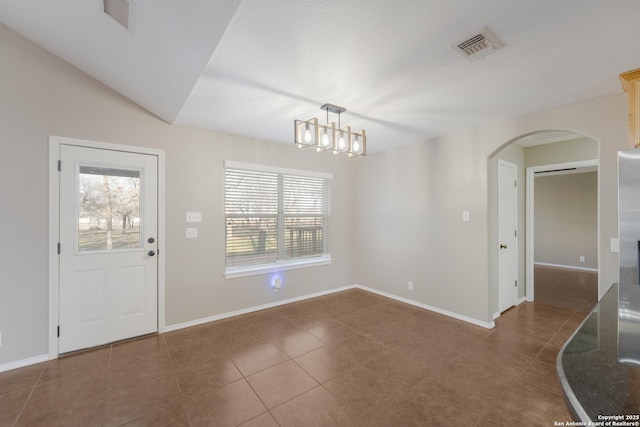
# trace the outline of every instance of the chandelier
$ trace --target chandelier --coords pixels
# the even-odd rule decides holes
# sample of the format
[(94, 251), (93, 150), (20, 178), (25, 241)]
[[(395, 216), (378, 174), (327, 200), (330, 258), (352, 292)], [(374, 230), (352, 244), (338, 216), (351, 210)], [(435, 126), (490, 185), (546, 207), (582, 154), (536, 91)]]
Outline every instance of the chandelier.
[[(366, 155), (366, 137), (364, 129), (359, 132), (352, 131), (350, 125), (341, 129), (340, 120), (341, 113), (345, 112), (346, 108), (327, 103), (320, 107), (326, 111), (326, 124), (319, 124), (317, 118), (313, 118), (308, 120), (294, 120), (294, 142), (298, 148), (315, 147), (317, 151), (331, 151), (335, 154), (346, 154), (350, 157), (361, 155)], [(329, 123), (329, 113), (338, 114), (338, 126), (333, 122)]]

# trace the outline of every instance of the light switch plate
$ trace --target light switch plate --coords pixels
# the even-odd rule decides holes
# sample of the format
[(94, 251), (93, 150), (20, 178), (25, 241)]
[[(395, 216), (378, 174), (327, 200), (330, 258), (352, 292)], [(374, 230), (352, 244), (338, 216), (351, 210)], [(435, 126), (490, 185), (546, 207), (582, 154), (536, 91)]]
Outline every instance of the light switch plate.
[(195, 227), (187, 227), (186, 230), (186, 238), (197, 238), (198, 236), (198, 229)]
[(619, 253), (619, 239), (617, 238), (611, 238), (611, 252), (615, 253)]
[(202, 220), (202, 216), (201, 212), (187, 212), (186, 215), (186, 222), (201, 222)]

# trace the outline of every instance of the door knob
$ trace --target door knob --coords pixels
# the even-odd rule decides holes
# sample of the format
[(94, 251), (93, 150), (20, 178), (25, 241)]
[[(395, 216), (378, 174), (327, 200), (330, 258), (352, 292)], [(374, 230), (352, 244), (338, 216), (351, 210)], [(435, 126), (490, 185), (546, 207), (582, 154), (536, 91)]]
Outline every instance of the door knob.
[(503, 244), (500, 244), (500, 249), (507, 249), (507, 245)]
[(155, 251), (151, 250), (149, 252), (148, 250), (148, 254), (149, 256), (153, 256), (155, 255)]

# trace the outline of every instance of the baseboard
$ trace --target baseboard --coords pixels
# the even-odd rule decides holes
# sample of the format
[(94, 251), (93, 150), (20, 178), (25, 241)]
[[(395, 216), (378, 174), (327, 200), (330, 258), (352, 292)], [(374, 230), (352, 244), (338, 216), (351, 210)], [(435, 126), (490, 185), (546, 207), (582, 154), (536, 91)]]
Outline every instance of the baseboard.
[(219, 320), (250, 313), (301, 301), (342, 291), (355, 288), (357, 285), (351, 285), (349, 286), (341, 287), (297, 297), (261, 305), (233, 311), (194, 320), (173, 325), (167, 326), (166, 325), (162, 332), (169, 332), (200, 325)]
[(469, 323), (489, 329), (495, 328), (495, 324), (493, 321), (489, 322), (484, 322), (470, 317), (429, 305), (381, 291), (361, 285), (355, 285), (357, 288), (408, 304), (434, 312)]
[(3, 372), (24, 367), (40, 363), (45, 362), (49, 360), (49, 355), (47, 354), (45, 355), (37, 356), (4, 364), (0, 364), (0, 372)]
[(538, 265), (543, 266), (560, 268), (576, 270), (595, 272), (599, 272), (597, 268), (578, 267), (578, 266), (563, 265), (550, 263), (534, 262), (534, 265)]
[(412, 300), (381, 291), (361, 285), (355, 284), (348, 286), (342, 287), (319, 292), (275, 302), (233, 311), (194, 320), (173, 325), (166, 326), (162, 332), (169, 332), (200, 325), (219, 320), (263, 310), (322, 296), (351, 289), (357, 288), (421, 308), (489, 329), (495, 328), (495, 322), (483, 322), (476, 319), (453, 312), (435, 307)]
[[(361, 285), (355, 284), (353, 285), (337, 288), (279, 301), (216, 315), (164, 327), (163, 332), (170, 332), (215, 321), (276, 307), (313, 298), (356, 288), (373, 293), (395, 300), (469, 323), (489, 329), (495, 328), (495, 322), (483, 322), (473, 318), (453, 312), (405, 298), (371, 288)], [(14, 369), (49, 361), (51, 357), (47, 354), (4, 364), (0, 364), (0, 372), (8, 371)], [(495, 313), (493, 319), (495, 320), (501, 314)]]
[[(518, 299), (515, 304), (514, 307), (519, 305), (524, 302), (528, 300), (526, 296), (525, 296)], [(501, 317), (501, 313), (499, 312), (495, 312), (493, 315), (493, 320), (495, 320), (500, 317)]]

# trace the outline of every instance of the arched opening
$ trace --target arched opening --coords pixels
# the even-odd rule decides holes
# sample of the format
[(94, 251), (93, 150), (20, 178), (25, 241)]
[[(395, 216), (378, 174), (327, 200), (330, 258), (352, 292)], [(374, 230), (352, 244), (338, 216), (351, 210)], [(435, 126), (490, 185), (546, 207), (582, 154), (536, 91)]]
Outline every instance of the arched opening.
[[(533, 301), (535, 297), (536, 269), (540, 275), (544, 268), (595, 272), (591, 275), (597, 275), (599, 268), (598, 172), (599, 142), (592, 138), (576, 132), (563, 130), (545, 130), (515, 138), (500, 148), (488, 159), (489, 217), (489, 255), (490, 311), (495, 319), (505, 310), (524, 301)], [(509, 261), (505, 254), (511, 250), (504, 240), (505, 216), (505, 203), (501, 188), (506, 188), (500, 175), (500, 171), (506, 163), (517, 170), (516, 225), (517, 238), (509, 243), (515, 244), (516, 256)], [(505, 264), (514, 263), (514, 273), (505, 268)], [(514, 290), (508, 289), (504, 283), (514, 283)], [(547, 299), (552, 295), (540, 294)]]

